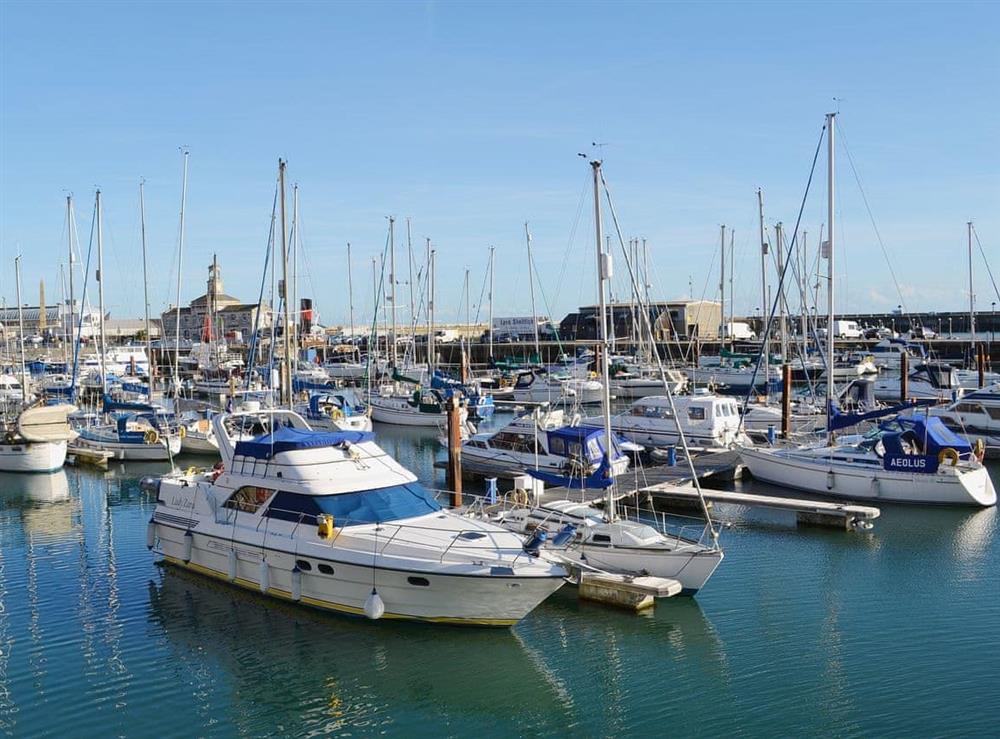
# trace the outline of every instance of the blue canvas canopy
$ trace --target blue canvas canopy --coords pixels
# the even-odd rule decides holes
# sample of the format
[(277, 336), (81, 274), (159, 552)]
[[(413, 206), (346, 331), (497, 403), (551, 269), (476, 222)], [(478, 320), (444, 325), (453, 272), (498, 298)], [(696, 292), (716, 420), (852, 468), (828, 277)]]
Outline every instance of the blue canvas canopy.
[(334, 432), (315, 431), (283, 426), (268, 434), (263, 435), (250, 440), (237, 442), (234, 454), (263, 459), (268, 459), (281, 452), (340, 445), (344, 443), (359, 443), (372, 440), (375, 436), (369, 432), (344, 431)]
[(944, 448), (951, 448), (963, 456), (972, 452), (972, 448), (968, 441), (947, 428), (938, 416), (920, 416), (918, 417), (901, 417), (883, 425), (883, 430), (888, 432), (883, 438), (887, 453), (894, 451), (903, 437), (907, 436), (918, 441), (923, 448), (926, 455), (938, 455)]
[(600, 467), (587, 477), (562, 475), (533, 469), (526, 470), (529, 475), (548, 484), (565, 487), (572, 489), (604, 489), (610, 487), (614, 481), (612, 476), (607, 473), (609, 469), (605, 458)]

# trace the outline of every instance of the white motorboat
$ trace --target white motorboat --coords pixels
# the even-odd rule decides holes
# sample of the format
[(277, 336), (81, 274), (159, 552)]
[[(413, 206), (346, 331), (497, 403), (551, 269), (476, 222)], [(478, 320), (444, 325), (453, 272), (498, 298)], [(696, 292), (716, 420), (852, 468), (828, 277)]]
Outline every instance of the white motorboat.
[(0, 405), (19, 404), (23, 403), (30, 404), (34, 399), (34, 395), (30, 392), (30, 388), (23, 387), (20, 379), (12, 374), (4, 373), (0, 375)]
[(610, 393), (617, 398), (634, 399), (657, 395), (661, 395), (668, 390), (672, 395), (678, 395), (686, 389), (688, 382), (687, 375), (681, 369), (669, 368), (665, 369), (665, 373), (668, 389), (658, 372), (651, 370), (645, 370), (629, 365), (616, 364), (610, 380)]
[[(562, 409), (534, 411), (536, 412), (516, 418), (495, 433), (475, 434), (462, 444), (462, 470), (478, 475), (511, 478), (524, 474), (528, 468), (573, 477), (585, 477), (592, 474), (599, 468), (604, 457), (605, 443), (604, 433), (599, 427), (581, 427), (578, 417), (567, 420)], [(616, 443), (612, 458), (612, 469), (617, 474), (623, 474), (629, 467), (629, 458), (622, 452), (620, 443)]]
[[(980, 380), (978, 370), (972, 369), (955, 369), (955, 375), (961, 388), (967, 391), (980, 389)], [(988, 371), (984, 373), (982, 387), (987, 388), (1000, 382), (1000, 373)]]
[(850, 358), (862, 361), (870, 360), (878, 369), (899, 369), (901, 365), (901, 358), (905, 353), (911, 366), (926, 360), (926, 353), (923, 346), (898, 338), (888, 337), (869, 348), (852, 354)]
[[(947, 364), (927, 362), (915, 366), (908, 372), (907, 399), (930, 400), (949, 402), (961, 396), (964, 391), (957, 378), (954, 368)], [(890, 377), (882, 376), (875, 380), (874, 391), (877, 399), (885, 401), (899, 401), (901, 394), (901, 377)]]
[[(675, 407), (684, 434), (689, 445), (696, 448), (715, 450), (727, 449), (737, 444), (750, 444), (749, 440), (741, 430), (739, 404), (735, 398), (705, 393), (701, 393), (691, 396), (673, 397), (673, 408), (669, 396), (663, 395), (647, 397), (634, 401), (625, 413), (611, 416), (611, 427), (614, 432), (635, 443), (654, 448), (673, 446), (679, 443), (678, 419), (674, 414)], [(584, 424), (593, 425), (602, 423), (601, 416), (585, 417)]]
[(968, 392), (960, 399), (946, 406), (930, 408), (925, 412), (939, 418), (950, 429), (956, 433), (967, 438), (974, 444), (980, 444), (984, 448), (985, 456), (989, 458), (1000, 458), (1000, 382), (985, 388)]
[(541, 369), (519, 372), (511, 392), (515, 402), (548, 403), (570, 400), (578, 404), (601, 403), (603, 386), (596, 380), (572, 377), (562, 378), (552, 375)]
[[(166, 562), (275, 597), (333, 611), (379, 618), (408, 619), (442, 623), (509, 626), (517, 622), (563, 584), (566, 573), (563, 567), (525, 552), (522, 538), (489, 522), (471, 520), (442, 509), (415, 477), (373, 442), (370, 433), (313, 431), (299, 414), (283, 410), (218, 415), (213, 421), (224, 465), (212, 472), (170, 475), (143, 484), (157, 491), (157, 505), (147, 531), (147, 545), (163, 554)], [(229, 427), (255, 432), (252, 441), (234, 441)]]
[(968, 442), (948, 430), (938, 417), (902, 417), (865, 436), (848, 436), (829, 446), (808, 446), (789, 448), (743, 448), (740, 456), (754, 478), (789, 488), (841, 498), (914, 503), (991, 506), (996, 503), (996, 493), (986, 468), (976, 459)]

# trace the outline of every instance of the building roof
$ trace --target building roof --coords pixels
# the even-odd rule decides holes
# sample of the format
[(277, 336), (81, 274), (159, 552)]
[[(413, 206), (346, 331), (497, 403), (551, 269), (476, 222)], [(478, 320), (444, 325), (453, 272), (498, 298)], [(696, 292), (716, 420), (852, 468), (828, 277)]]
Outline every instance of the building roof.
[[(239, 303), (239, 299), (233, 296), (223, 293), (218, 293), (215, 298), (216, 305)], [(207, 293), (192, 300), (190, 304), (191, 306), (200, 305), (207, 305), (210, 296)]]

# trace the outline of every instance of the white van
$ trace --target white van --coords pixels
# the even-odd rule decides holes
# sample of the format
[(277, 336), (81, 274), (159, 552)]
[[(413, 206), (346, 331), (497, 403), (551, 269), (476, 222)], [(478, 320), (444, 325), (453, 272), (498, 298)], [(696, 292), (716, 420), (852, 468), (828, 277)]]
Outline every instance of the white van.
[(750, 326), (750, 325), (744, 322), (730, 322), (722, 326), (722, 339), (728, 339), (746, 341), (752, 341), (756, 339), (756, 334)]

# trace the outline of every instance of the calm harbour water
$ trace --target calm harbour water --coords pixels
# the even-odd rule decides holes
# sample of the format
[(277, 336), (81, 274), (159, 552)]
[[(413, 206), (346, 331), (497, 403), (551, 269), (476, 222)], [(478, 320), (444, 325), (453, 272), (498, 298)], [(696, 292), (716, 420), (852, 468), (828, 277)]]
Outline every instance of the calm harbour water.
[[(479, 736), (544, 735), (606, 736), (628, 732), (699, 735), (993, 735), (1000, 719), (992, 687), (1000, 673), (997, 511), (888, 506), (869, 533), (796, 528), (790, 514), (719, 510), (736, 523), (723, 534), (727, 558), (698, 598), (662, 601), (651, 614), (639, 616), (580, 601), (565, 587), (514, 629), (501, 631), (379, 622), (333, 616), (279, 603), (156, 564), (145, 546), (145, 528), (154, 503), (138, 489), (138, 478), (163, 466), (127, 464), (106, 475), (71, 468), (54, 476), (0, 476), (0, 729), (9, 736), (193, 736), (332, 735)], [(378, 428), (381, 444), (430, 484), (443, 482), (430, 465), (438, 450), (432, 434)]]

